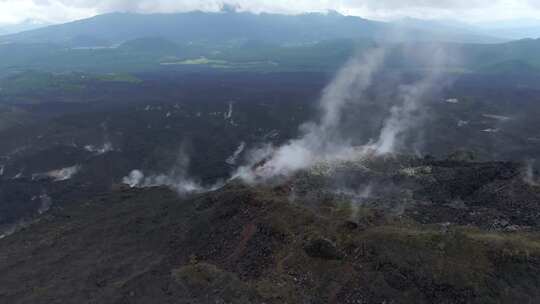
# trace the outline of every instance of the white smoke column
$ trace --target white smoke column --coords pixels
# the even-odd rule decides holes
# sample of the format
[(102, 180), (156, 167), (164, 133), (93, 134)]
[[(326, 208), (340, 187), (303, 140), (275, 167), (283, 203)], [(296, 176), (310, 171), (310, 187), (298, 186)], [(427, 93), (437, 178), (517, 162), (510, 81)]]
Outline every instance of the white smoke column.
[[(286, 176), (298, 170), (307, 168), (318, 162), (349, 158), (354, 149), (341, 137), (339, 127), (346, 107), (351, 104), (363, 102), (362, 96), (365, 90), (370, 87), (374, 73), (378, 71), (384, 60), (385, 53), (383, 49), (374, 49), (367, 52), (363, 56), (355, 57), (347, 62), (337, 75), (330, 85), (326, 87), (320, 100), (321, 120), (317, 123), (307, 123), (301, 127), (303, 137), (293, 140), (276, 149), (270, 146), (266, 146), (255, 153), (259, 155), (246, 167), (241, 167), (233, 177), (242, 179), (248, 182), (253, 182), (279, 176)], [(262, 162), (265, 163), (257, 169), (253, 167)]]
[(421, 101), (427, 91), (431, 89), (431, 79), (426, 79), (414, 85), (401, 87), (401, 96), (403, 99), (403, 104), (399, 106), (393, 106), (390, 111), (390, 117), (386, 120), (380, 133), (378, 141), (374, 144), (373, 149), (378, 155), (393, 153), (398, 145), (398, 139), (410, 129), (418, 124), (419, 122), (417, 115), (421, 107)]
[(233, 114), (233, 102), (231, 102), (233, 101), (229, 102), (228, 106), (228, 110), (224, 115), (225, 120), (231, 119)]
[(539, 186), (540, 184), (536, 179), (535, 176), (534, 168), (535, 160), (528, 160), (526, 163), (524, 180), (525, 182), (526, 183), (532, 186)]
[(395, 153), (397, 149), (401, 146), (403, 138), (411, 129), (418, 127), (422, 120), (422, 116), (421, 111), (426, 95), (436, 87), (440, 86), (441, 78), (441, 72), (447, 60), (447, 56), (442, 48), (435, 48), (430, 56), (430, 65), (432, 69), (424, 78), (413, 84), (401, 86), (399, 90), (399, 97), (402, 103), (391, 108), (390, 112), (390, 116), (385, 122), (378, 139), (374, 144), (370, 145), (372, 150), (378, 155)]
[(443, 47), (436, 45), (425, 47), (413, 46), (404, 50), (407, 58), (416, 59), (430, 68), (426, 77), (412, 84), (400, 86), (398, 92), (398, 104), (391, 108), (389, 117), (385, 121), (377, 140), (358, 147), (353, 147), (347, 139), (343, 137), (341, 127), (345, 112), (351, 106), (362, 104), (366, 101), (364, 93), (371, 86), (374, 74), (380, 69), (385, 57), (385, 51), (381, 49), (369, 50), (364, 56), (352, 58), (338, 73), (334, 80), (324, 91), (319, 104), (322, 119), (317, 123), (308, 123), (301, 126), (303, 136), (277, 148), (268, 145), (251, 153), (254, 156), (248, 166), (239, 168), (233, 178), (239, 178), (249, 183), (265, 181), (272, 178), (283, 176), (288, 176), (296, 171), (308, 168), (318, 163), (362, 159), (368, 156), (390, 154), (397, 152), (403, 145), (407, 135), (421, 123), (423, 117), (422, 108), (427, 95), (436, 88), (441, 86), (442, 72), (447, 64), (448, 57)]
[(188, 172), (190, 163), (190, 159), (188, 155), (182, 149), (179, 154), (176, 163), (168, 174), (149, 177), (145, 179), (145, 186), (150, 186), (163, 185), (172, 188), (181, 194), (189, 193), (194, 192), (200, 192), (205, 191), (203, 187), (189, 177)]
[(132, 170), (129, 175), (123, 178), (122, 183), (128, 185), (132, 188), (140, 186), (143, 183), (144, 179), (144, 175), (142, 171), (138, 170)]
[(373, 74), (379, 69), (383, 62), (385, 53), (383, 49), (375, 49), (368, 51), (363, 57), (356, 57), (348, 61), (342, 69), (338, 73), (333, 82), (324, 90), (323, 95), (320, 101), (320, 107), (322, 111), (322, 118), (319, 126), (320, 130), (326, 133), (330, 130), (335, 130), (338, 125), (343, 115), (344, 107), (350, 102), (358, 101), (358, 95), (361, 94), (371, 85)]

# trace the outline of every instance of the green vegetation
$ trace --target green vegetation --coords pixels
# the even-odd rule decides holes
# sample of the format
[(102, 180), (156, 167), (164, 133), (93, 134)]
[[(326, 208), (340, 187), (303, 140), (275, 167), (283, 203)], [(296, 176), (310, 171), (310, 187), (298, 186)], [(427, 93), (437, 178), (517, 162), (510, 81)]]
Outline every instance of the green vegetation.
[(54, 73), (32, 70), (29, 71), (20, 72), (0, 80), (0, 95), (12, 103), (30, 103), (39, 102), (39, 96), (57, 96), (58, 99), (62, 96), (71, 96), (83, 93), (90, 89), (96, 82), (105, 82), (138, 84), (143, 81), (132, 74), (125, 73), (92, 74), (75, 72), (67, 73)]
[[(375, 41), (368, 39), (339, 39), (292, 45), (282, 45), (252, 41), (202, 42), (180, 45), (164, 39), (148, 38), (129, 41), (117, 48), (97, 48), (93, 49), (63, 48), (54, 45), (14, 44), (0, 45), (0, 66), (4, 71), (32, 69), (57, 72), (83, 71), (101, 74), (114, 73), (128, 73), (166, 69), (190, 70), (203, 68), (237, 70), (266, 71), (332, 71), (336, 69), (352, 56), (376, 45)], [(524, 72), (538, 74), (540, 63), (539, 53), (540, 40), (531, 40), (500, 44), (440, 44), (448, 50), (448, 65), (444, 67), (446, 72), (455, 73), (487, 72), (497, 74)], [(388, 50), (388, 68), (423, 71), (434, 69), (421, 58), (411, 57), (407, 52), (412, 46), (408, 44), (385, 45)], [(429, 45), (418, 43), (416, 47), (429, 49)]]
[(34, 71), (27, 71), (2, 80), (0, 81), (0, 85), (3, 89), (0, 93), (3, 94), (13, 94), (29, 92), (41, 91), (60, 90), (66, 92), (72, 92), (81, 90), (85, 88), (83, 81), (82, 76), (78, 74), (74, 75), (62, 74), (57, 75), (50, 73)]

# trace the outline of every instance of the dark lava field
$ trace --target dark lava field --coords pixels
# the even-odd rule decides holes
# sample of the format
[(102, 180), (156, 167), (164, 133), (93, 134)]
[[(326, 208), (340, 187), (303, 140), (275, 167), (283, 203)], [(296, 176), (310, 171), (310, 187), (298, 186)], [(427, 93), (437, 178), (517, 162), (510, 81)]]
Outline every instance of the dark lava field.
[[(321, 164), (269, 183), (249, 185), (231, 177), (237, 168), (250, 160), (250, 150), (268, 142), (278, 146), (300, 135), (299, 126), (317, 116), (320, 93), (334, 75), (325, 73), (262, 73), (156, 72), (137, 75), (138, 81), (104, 81), (80, 74), (54, 75), (80, 88), (72, 91), (63, 86), (3, 93), (1, 115), (10, 118), (0, 130), (0, 303), (534, 303), (540, 296), (540, 189), (535, 160), (540, 151), (540, 92), (534, 85), (536, 78), (489, 79), (489, 75), (462, 75), (424, 98), (421, 123), (398, 152), (390, 155)], [(363, 144), (374, 138), (386, 119), (393, 98), (385, 90), (390, 81), (412, 82), (418, 74), (387, 71), (378, 75), (364, 102), (346, 115), (345, 129), (354, 144)], [(177, 193), (174, 184), (164, 181), (130, 188), (127, 178), (134, 169), (152, 175), (189, 180), (202, 187), (193, 193)]]

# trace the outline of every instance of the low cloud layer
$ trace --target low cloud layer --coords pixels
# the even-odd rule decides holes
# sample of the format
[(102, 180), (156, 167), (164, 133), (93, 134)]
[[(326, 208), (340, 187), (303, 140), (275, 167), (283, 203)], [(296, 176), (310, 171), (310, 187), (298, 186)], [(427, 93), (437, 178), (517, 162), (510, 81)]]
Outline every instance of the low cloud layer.
[(299, 0), (295, 1), (275, 0), (233, 0), (229, 1), (217, 0), (0, 0), (0, 23), (14, 23), (29, 19), (36, 19), (51, 22), (63, 22), (88, 17), (102, 13), (122, 11), (145, 13), (189, 11), (193, 10), (216, 11), (220, 9), (224, 2), (232, 3), (241, 10), (259, 12), (299, 13), (301, 12), (335, 10), (345, 14), (354, 15), (375, 19), (388, 19), (404, 17), (427, 18), (448, 18), (466, 21), (491, 21), (503, 19), (537, 18), (540, 11), (540, 2), (533, 0), (343, 0), (339, 1), (321, 0)]

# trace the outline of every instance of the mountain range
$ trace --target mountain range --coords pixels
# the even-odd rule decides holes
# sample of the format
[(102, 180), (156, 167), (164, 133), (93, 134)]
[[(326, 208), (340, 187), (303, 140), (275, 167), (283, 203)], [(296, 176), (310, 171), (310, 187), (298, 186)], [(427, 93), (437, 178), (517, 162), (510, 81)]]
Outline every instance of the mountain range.
[(526, 67), (525, 72), (534, 74), (539, 71), (540, 61), (539, 55), (540, 41), (532, 39), (509, 41), (493, 37), (453, 24), (408, 19), (389, 23), (342, 15), (336, 12), (289, 15), (227, 11), (216, 13), (196, 11), (186, 13), (160, 14), (111, 13), (69, 23), (56, 25), (9, 35), (0, 36), (0, 76), (23, 70), (35, 69), (56, 72), (80, 71), (106, 73), (133, 72), (163, 69), (198, 70), (203, 69), (267, 71), (296, 71), (313, 70), (334, 71), (353, 55), (373, 46), (387, 48), (393, 57), (391, 68), (428, 68), (423, 61), (403, 55), (410, 49), (418, 46), (422, 48), (443, 49), (449, 59), (448, 70), (465, 72), (498, 73)]
[(53, 26), (8, 36), (1, 40), (10, 42), (67, 44), (74, 47), (89, 46), (113, 46), (129, 40), (151, 36), (159, 36), (180, 43), (192, 43), (212, 41), (218, 43), (247, 40), (256, 40), (283, 45), (308, 43), (336, 39), (358, 39), (363, 38), (393, 41), (415, 40), (424, 41), (436, 40), (441, 41), (486, 43), (504, 41), (500, 39), (465, 31), (446, 30), (442, 27), (422, 27), (410, 26), (399, 23), (389, 23), (374, 21), (352, 16), (345, 16), (336, 12), (289, 15), (227, 11), (216, 13), (196, 11), (192, 12), (169, 14), (149, 14), (115, 13), (100, 15), (91, 18)]

